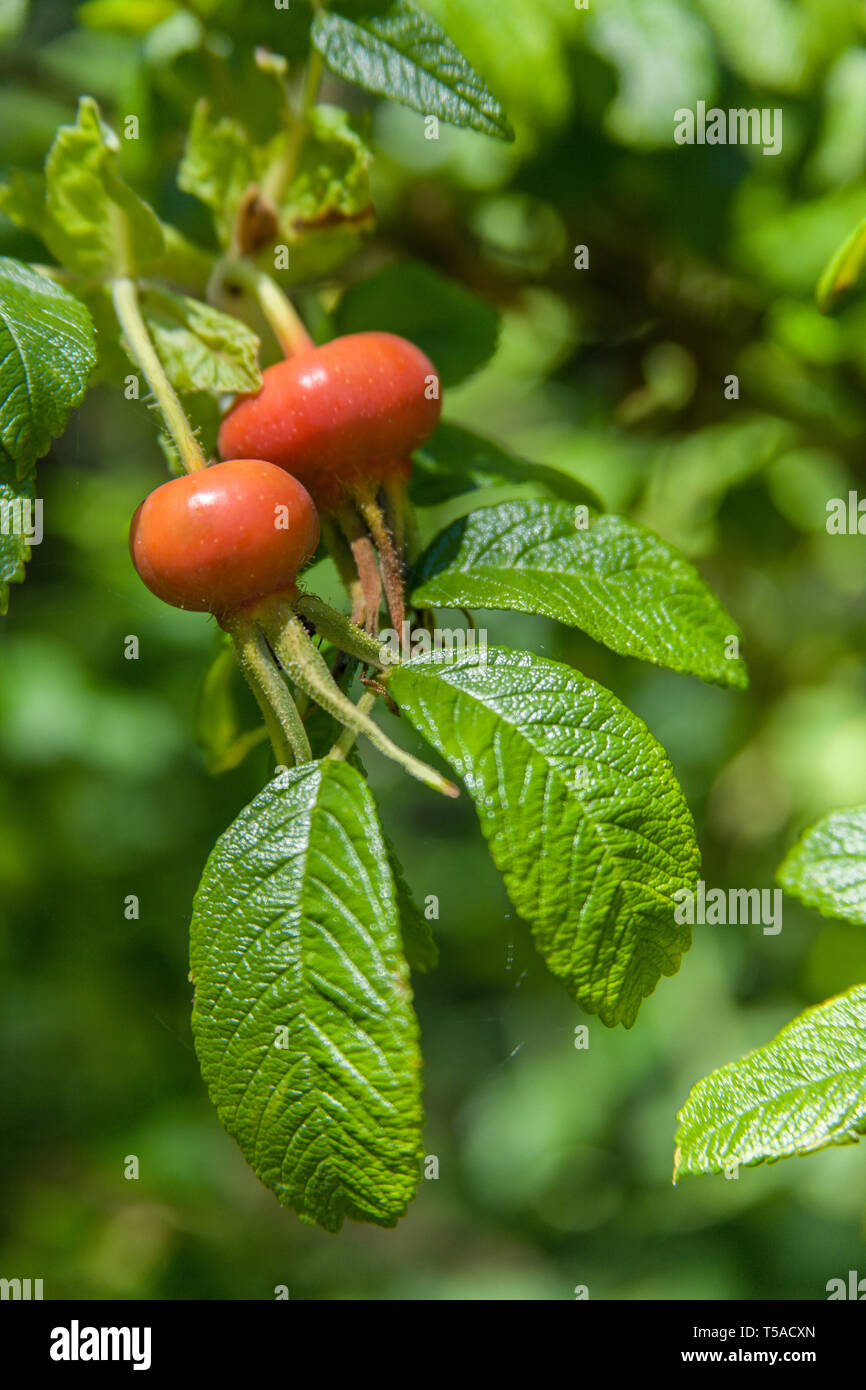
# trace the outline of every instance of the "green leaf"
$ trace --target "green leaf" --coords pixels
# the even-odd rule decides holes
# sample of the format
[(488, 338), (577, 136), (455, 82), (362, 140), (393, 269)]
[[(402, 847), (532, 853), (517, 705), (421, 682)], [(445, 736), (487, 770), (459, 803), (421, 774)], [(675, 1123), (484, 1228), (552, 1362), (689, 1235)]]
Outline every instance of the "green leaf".
[(821, 277), (816, 292), (818, 306), (823, 313), (830, 313), (846, 295), (866, 284), (866, 217), (831, 258)]
[(372, 93), (387, 96), (427, 115), (433, 115), (461, 127), (468, 127), (503, 139), (513, 139), (513, 132), (500, 106), (477, 73), (435, 21), (403, 0), (397, 0), (384, 12), (348, 18), (340, 14), (320, 10), (313, 21), (311, 39), (332, 72)]
[[(179, 174), (179, 186), (206, 204), (213, 213), (218, 238), (224, 248), (243, 242), (245, 249), (266, 259), (268, 271), (273, 271), (272, 245), (279, 243), (289, 247), (290, 261), (288, 279), (294, 281), (330, 271), (355, 251), (376, 220), (369, 185), (370, 152), (344, 111), (325, 105), (312, 108), (306, 115), (307, 133), (298, 155), (292, 144), (292, 132), (283, 129), (263, 145), (256, 145), (243, 125), (231, 118), (211, 119), (207, 102), (202, 99), (195, 108)], [(254, 189), (256, 213), (250, 213), (249, 197)], [(294, 168), (286, 183), (286, 161)], [(260, 218), (248, 226), (248, 218)]]
[(248, 327), (237, 319), (195, 299), (163, 289), (148, 287), (141, 296), (142, 311), (159, 356), (174, 387), (180, 392), (201, 391), (216, 393), (251, 393), (261, 389), (262, 379), (258, 364), (259, 339)]
[(116, 275), (135, 275), (152, 270), (164, 252), (164, 237), (157, 214), (117, 175), (116, 166), (120, 143), (116, 135), (102, 122), (98, 105), (90, 96), (80, 98), (76, 124), (60, 126), (46, 160), (44, 181), (34, 176), (14, 177), (0, 192), (0, 206), (12, 220), (38, 234), (61, 265), (93, 280)]
[(573, 476), (556, 468), (534, 463), (509, 453), (500, 446), (456, 425), (441, 423), (428, 441), (414, 454), (411, 487), (412, 498), (419, 505), (434, 505), (472, 490), (506, 484), (532, 484), (570, 502), (600, 509), (601, 504), (593, 492)]
[(374, 803), (360, 774), (345, 763), (323, 760), (278, 775), (219, 839), (208, 861), (195, 900), (191, 934), (191, 971), (195, 986), (192, 1026), (202, 1071), (222, 1121), (263, 1183), (305, 1221), (335, 1233), (346, 1217), (392, 1227), (411, 1201), (420, 1175), (421, 1115), (418, 1033), (398, 924), (394, 887)]
[(48, 449), (52, 439), (62, 432), (71, 411), (81, 402), (97, 356), (91, 319), (84, 305), (50, 279), (15, 260), (0, 256), (0, 445), (21, 478)]
[(784, 889), (824, 915), (866, 925), (866, 807), (861, 806), (831, 813), (807, 830), (797, 844), (789, 851), (778, 872), (778, 879)]
[(347, 112), (331, 105), (318, 105), (307, 114), (308, 134), (302, 146), (293, 178), (277, 201), (281, 237), (290, 250), (290, 279), (294, 281), (326, 274), (354, 254), (375, 224), (375, 213), (370, 190), (369, 170), (372, 160), (370, 150), (353, 126)]
[(641, 721), (602, 687), (566, 666), (527, 654), (489, 647), (485, 652), (437, 652), (393, 669), (388, 686), (405, 715), (462, 778), (477, 807), (482, 829), (516, 909), (530, 925), (541, 955), (580, 1005), (609, 1025), (633, 1025), (642, 1000), (653, 991), (661, 975), (674, 975), (691, 940), (688, 927), (675, 922), (675, 892), (694, 887), (700, 861), (690, 814), (667, 757)]
[(405, 261), (388, 266), (349, 288), (341, 299), (336, 316), (337, 333), (344, 334), (372, 330), (388, 331), (405, 337), (416, 343), (431, 359), (445, 388), (454, 386), (480, 369), (495, 352), (499, 330), (499, 315), (492, 305), (420, 263)]
[(786, 1026), (771, 1043), (709, 1074), (694, 1087), (678, 1117), (675, 1176), (718, 1172), (735, 1163), (748, 1166), (857, 1141), (866, 1131), (866, 985), (861, 985), (803, 1013)]
[(400, 922), (406, 957), (411, 970), (418, 973), (426, 973), (438, 964), (439, 952), (430, 923), (424, 915), (415, 900), (392, 842), (386, 834), (384, 840), (390, 868), (394, 882)]
[(659, 537), (622, 517), (590, 514), (584, 530), (577, 524), (588, 518), (561, 501), (514, 501), (477, 510), (451, 525), (433, 542), (418, 563), (412, 600), (416, 605), (510, 610), (538, 614), (576, 626), (613, 650), (729, 687), (744, 688), (748, 681), (742, 659), (725, 657), (726, 641), (740, 632), (691, 564)]
[(33, 507), (35, 490), (33, 472), (23, 479), (18, 479), (12, 460), (0, 447), (0, 614), (7, 613), (9, 600), (9, 584), (23, 581), (25, 563), (30, 559), (30, 547), (28, 541), (28, 530), (32, 530), (36, 519)]
[(209, 103), (203, 98), (195, 106), (178, 175), (178, 184), (182, 190), (196, 197), (211, 209), (221, 244), (228, 245), (238, 207), (249, 186), (258, 176), (253, 146), (244, 127), (234, 119), (225, 117), (211, 121)]

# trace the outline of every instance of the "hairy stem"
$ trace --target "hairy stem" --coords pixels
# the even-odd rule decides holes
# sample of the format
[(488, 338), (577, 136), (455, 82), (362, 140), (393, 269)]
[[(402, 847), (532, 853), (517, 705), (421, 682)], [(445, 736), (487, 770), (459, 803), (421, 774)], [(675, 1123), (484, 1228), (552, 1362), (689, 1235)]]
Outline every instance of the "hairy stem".
[(354, 556), (343, 531), (327, 514), (320, 514), (321, 532), (327, 549), (336, 566), (340, 579), (352, 602), (351, 622), (358, 628), (364, 625), (366, 613), (366, 604)]
[[(357, 735), (357, 731), (346, 726), (327, 755), (328, 759), (341, 760), (346, 758), (354, 745)], [(374, 706), (378, 697), (379, 691), (368, 689), (361, 695), (356, 707), (361, 714), (368, 715)]]
[(151, 340), (141, 312), (136, 283), (132, 278), (124, 276), (115, 279), (111, 286), (113, 305), (129, 351), (139, 366), (158, 404), (167, 428), (177, 447), (187, 473), (198, 471), (207, 467), (207, 461), (177, 395), (168, 378)]
[(264, 637), (252, 618), (235, 615), (227, 624), (242, 669), (262, 709), (270, 732), (275, 720), (280, 732), (281, 753), (290, 748), (294, 761), (300, 764), (312, 761), (312, 750), (295, 702), (274, 662)]
[(370, 532), (378, 552), (391, 624), (398, 634), (402, 632), (402, 626), (405, 615), (405, 604), (401, 558), (395, 548), (392, 537), (373, 489), (368, 482), (353, 484), (350, 491), (361, 515)]
[(349, 544), (357, 570), (363, 603), (363, 612), (358, 612), (359, 606), (356, 601), (352, 617), (354, 622), (360, 625), (362, 621), (367, 631), (373, 635), (377, 632), (382, 593), (381, 580), (375, 550), (354, 507), (344, 504), (337, 509), (335, 514), (344, 535)]
[(434, 769), (401, 749), (389, 739), (367, 713), (345, 696), (333, 680), (326, 663), (310, 639), (299, 618), (292, 616), (273, 640), (276, 654), (288, 678), (301, 689), (306, 690), (325, 712), (356, 734), (364, 734), (374, 747), (400, 765), (412, 776), (429, 787), (451, 797), (459, 796), (459, 788)]
[(299, 594), (293, 605), (295, 611), (310, 622), (317, 632), (334, 646), (368, 666), (385, 669), (389, 664), (383, 653), (381, 644), (317, 596), (310, 594)]

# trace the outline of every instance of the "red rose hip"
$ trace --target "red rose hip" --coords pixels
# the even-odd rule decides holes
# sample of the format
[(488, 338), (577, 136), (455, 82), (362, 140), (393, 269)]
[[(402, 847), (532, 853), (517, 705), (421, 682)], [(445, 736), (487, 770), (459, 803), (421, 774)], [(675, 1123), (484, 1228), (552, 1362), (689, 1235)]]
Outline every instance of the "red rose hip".
[(318, 507), (331, 508), (338, 503), (347, 484), (368, 481), (380, 483), (390, 476), (408, 477), (410, 455), (434, 431), (441, 411), (436, 370), (425, 354), (408, 340), (386, 332), (367, 332), (340, 337), (269, 367), (263, 374), (264, 385), (256, 395), (242, 398), (223, 420), (219, 435), (219, 451), (223, 458), (252, 453), (286, 469), (306, 485)]
[(315, 507), (304, 486), (290, 474), (259, 458), (235, 458), (168, 481), (146, 497), (133, 516), (130, 531), (130, 550), (135, 568), (146, 586), (166, 603), (189, 610), (227, 614), (256, 599), (279, 592), (294, 594), (296, 575), (315, 550), (319, 540), (319, 522)]
[(307, 348), (266, 370), (260, 393), (240, 399), (224, 419), (219, 433), (219, 451), (225, 457), (247, 452), (264, 458), (292, 473), (307, 487), (324, 517), (326, 541), (353, 599), (353, 619), (376, 631), (383, 583), (393, 626), (401, 632), (404, 610), (402, 569), (403, 533), (413, 524), (405, 487), (411, 472), (410, 455), (433, 433), (441, 412), (439, 381), (434, 366), (421, 350), (404, 338), (385, 332), (366, 332), (339, 337), (322, 346)]

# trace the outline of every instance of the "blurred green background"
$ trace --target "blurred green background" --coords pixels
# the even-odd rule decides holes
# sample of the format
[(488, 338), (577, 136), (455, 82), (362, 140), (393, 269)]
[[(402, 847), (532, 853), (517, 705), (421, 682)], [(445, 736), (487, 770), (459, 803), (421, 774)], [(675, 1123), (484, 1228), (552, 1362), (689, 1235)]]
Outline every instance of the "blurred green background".
[[(210, 619), (163, 608), (136, 580), (125, 547), (130, 512), (166, 471), (146, 409), (98, 386), (40, 469), (46, 533), (3, 624), (0, 675), (2, 1157), (0, 1275), (44, 1278), (46, 1298), (268, 1298), (284, 1283), (294, 1299), (570, 1299), (580, 1284), (595, 1298), (824, 1298), (827, 1280), (866, 1267), (866, 1160), (858, 1147), (671, 1187), (674, 1114), (704, 1072), (764, 1042), (799, 1009), (866, 978), (866, 934), (786, 901), (781, 935), (744, 927), (699, 927), (680, 975), (661, 984), (629, 1034), (586, 1019), (542, 967), (491, 866), (468, 798), (446, 805), (364, 751), (384, 819), (418, 897), (439, 895), (441, 967), (415, 982), (426, 1064), (427, 1148), (440, 1166), (394, 1232), (348, 1224), (337, 1238), (304, 1227), (255, 1180), (209, 1104), (191, 1045), (187, 947), (190, 901), (210, 845), (269, 774), (263, 748), (239, 770), (211, 779), (190, 734), (198, 684), (215, 642)], [(443, 126), (438, 142), (424, 140), (422, 117), (326, 81), (324, 96), (369, 113), (379, 233), (347, 270), (356, 280), (396, 254), (416, 257), (498, 305), (504, 319), (498, 351), (482, 372), (447, 394), (445, 416), (590, 483), (609, 506), (643, 520), (692, 556), (744, 629), (753, 688), (736, 695), (611, 655), (580, 634), (516, 615), (480, 615), (491, 639), (531, 646), (603, 682), (640, 714), (671, 755), (696, 819), (708, 886), (768, 887), (794, 834), (825, 810), (866, 799), (865, 541), (825, 533), (826, 502), (864, 484), (866, 301), (823, 319), (812, 305), (822, 265), (866, 211), (866, 10), (859, 0), (596, 0), (587, 13), (559, 0), (427, 1), (497, 93), (518, 130), (513, 147)], [(193, 235), (202, 230), (201, 212), (172, 182), (193, 100), (201, 92), (230, 107), (241, 41), (280, 47), (280, 17), (270, 5), (91, 0), (80, 23), (73, 5), (37, 4), (16, 33), (21, 5), (0, 3), (0, 164), (37, 168), (59, 120), (71, 118), (79, 91), (94, 93), (111, 119), (139, 113), (143, 137), (123, 153), (126, 175)], [(673, 110), (697, 103), (783, 109), (784, 151), (772, 159), (755, 147), (674, 147)], [(0, 221), (0, 253), (45, 259), (37, 243)], [(589, 246), (590, 270), (573, 269), (575, 245)], [(589, 1022), (590, 1049), (575, 1050), (574, 1028)], [(124, 660), (126, 635), (140, 637), (140, 660)], [(140, 896), (140, 920), (124, 919), (126, 895)], [(140, 1157), (140, 1180), (123, 1179), (128, 1154)], [(728, 373), (740, 376), (739, 401), (723, 396)]]

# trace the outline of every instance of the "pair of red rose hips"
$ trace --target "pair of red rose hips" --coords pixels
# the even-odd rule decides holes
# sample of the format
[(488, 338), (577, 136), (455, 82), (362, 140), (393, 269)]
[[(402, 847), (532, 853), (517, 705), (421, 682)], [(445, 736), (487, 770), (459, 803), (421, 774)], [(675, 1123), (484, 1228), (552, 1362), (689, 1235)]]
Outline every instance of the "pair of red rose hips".
[[(348, 336), (302, 352), (266, 370), (260, 393), (240, 400), (223, 420), (218, 443), (224, 461), (165, 483), (146, 498), (133, 517), (129, 543), (135, 568), (149, 589), (172, 606), (213, 613), (231, 635), (240, 664), (259, 703), (280, 763), (286, 755), (301, 764), (312, 756), (307, 735), (283, 676), (354, 733), (361, 733), (421, 781), (452, 797), (458, 789), (440, 774), (398, 748), (367, 715), (342, 693), (308, 634), (309, 625), (348, 654), (375, 668), (384, 664), (375, 634), (381, 602), (380, 563), (392, 622), (402, 631), (401, 530), (410, 454), (434, 429), (439, 416), (438, 381), (429, 359), (408, 341), (383, 332)], [(314, 596), (298, 594), (296, 577), (318, 546), (320, 526), (318, 510), (358, 569), (351, 574), (338, 543), (335, 557), (354, 597), (353, 624)], [(377, 499), (381, 487), (391, 514), (390, 526)]]
[[(401, 560), (403, 496), (412, 451), (427, 439), (438, 422), (441, 407), (435, 370), (421, 350), (393, 334), (372, 332), (346, 336), (302, 352), (265, 370), (260, 393), (240, 399), (222, 422), (217, 446), (225, 462), (168, 482), (145, 499), (132, 520), (131, 543), (132, 558), (143, 581), (157, 595), (175, 606), (222, 614), (278, 591), (293, 593), (295, 576), (318, 545), (320, 511), (339, 564), (353, 595), (353, 618), (375, 631), (381, 598), (376, 552), (382, 568), (392, 621), (399, 628), (402, 618)], [(385, 495), (388, 520), (378, 502), (380, 488)], [(347, 546), (354, 560), (356, 573), (345, 563)]]

